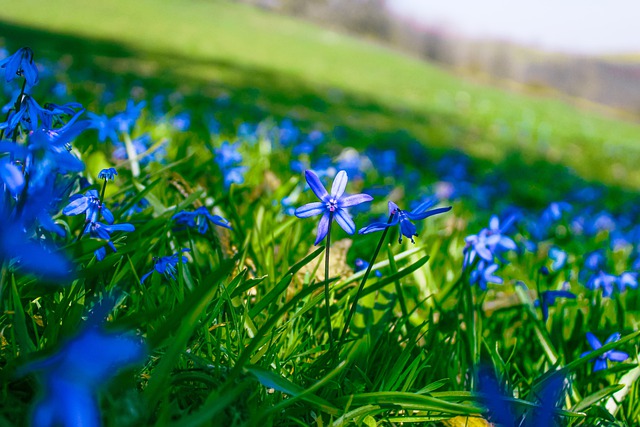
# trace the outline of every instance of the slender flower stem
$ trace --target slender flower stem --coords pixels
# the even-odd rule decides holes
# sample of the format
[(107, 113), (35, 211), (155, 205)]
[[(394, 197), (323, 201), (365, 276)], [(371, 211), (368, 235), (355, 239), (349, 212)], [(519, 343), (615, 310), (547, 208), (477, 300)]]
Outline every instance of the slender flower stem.
[[(385, 240), (389, 227), (386, 227), (383, 231), (380, 239), (362, 279), (355, 297), (353, 301), (341, 335), (340, 341), (341, 343), (345, 340), (351, 321), (356, 310), (358, 301), (361, 293), (368, 278), (378, 255)], [(389, 217), (387, 224), (391, 223), (394, 216), (393, 212)]]
[(101, 204), (104, 202), (104, 198), (106, 190), (108, 180), (106, 179), (104, 179), (104, 181), (100, 195), (100, 202)]
[(331, 320), (330, 300), (329, 277), (330, 246), (331, 240), (331, 225), (333, 221), (333, 212), (329, 212), (329, 223), (328, 227), (325, 254), (325, 273), (324, 277), (325, 281), (325, 295), (326, 317), (328, 330), (329, 334), (329, 338), (330, 348), (333, 348), (333, 334)]

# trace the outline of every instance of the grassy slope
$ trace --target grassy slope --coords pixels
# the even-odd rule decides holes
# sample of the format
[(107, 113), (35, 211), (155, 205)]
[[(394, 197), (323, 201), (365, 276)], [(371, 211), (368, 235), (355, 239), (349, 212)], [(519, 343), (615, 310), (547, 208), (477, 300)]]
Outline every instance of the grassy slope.
[[(509, 151), (522, 151), (524, 155), (566, 164), (586, 178), (640, 188), (640, 171), (634, 170), (640, 156), (637, 142), (640, 138), (640, 126), (582, 111), (556, 100), (528, 97), (466, 82), (430, 65), (379, 46), (321, 29), (305, 23), (224, 1), (136, 0), (111, 0), (107, 2), (88, 2), (84, 0), (64, 0), (58, 1), (22, 0), (19, 7), (3, 7), (3, 22), (112, 44), (127, 51), (132, 57), (151, 59), (149, 73), (169, 73), (177, 79), (215, 80), (226, 86), (270, 92), (274, 111), (290, 112), (314, 120), (361, 129), (363, 139), (374, 138), (377, 133), (404, 129), (417, 138), (435, 146), (460, 148), (477, 157), (499, 161)], [(103, 65), (119, 71), (128, 64), (116, 62)], [(311, 100), (321, 99), (316, 105)]]

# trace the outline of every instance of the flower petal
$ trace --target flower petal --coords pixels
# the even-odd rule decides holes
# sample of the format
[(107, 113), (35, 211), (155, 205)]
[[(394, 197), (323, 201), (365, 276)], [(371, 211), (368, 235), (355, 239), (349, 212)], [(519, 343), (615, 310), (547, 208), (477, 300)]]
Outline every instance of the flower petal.
[(367, 194), (357, 194), (344, 197), (340, 200), (340, 207), (349, 207), (368, 202), (373, 200), (373, 197)]
[(619, 333), (612, 333), (605, 342), (605, 345), (610, 343), (613, 342), (617, 341), (621, 338), (621, 334)]
[(614, 361), (621, 362), (626, 360), (630, 357), (629, 356), (628, 354), (620, 351), (612, 350), (608, 352), (607, 351), (606, 356), (609, 360)]
[(328, 232), (329, 226), (329, 220), (330, 214), (326, 211), (323, 216), (321, 218), (318, 225), (317, 232), (317, 236), (314, 245), (316, 245), (325, 238)]
[(599, 340), (595, 337), (595, 335), (590, 332), (586, 332), (586, 338), (590, 345), (594, 350), (596, 350), (602, 347), (602, 345)]
[(314, 193), (320, 200), (324, 201), (328, 195), (326, 190), (320, 181), (318, 177), (314, 172), (310, 170), (305, 170), (305, 176), (306, 180), (311, 189)]
[(376, 222), (369, 225), (360, 229), (358, 233), (361, 234), (366, 234), (374, 232), (383, 230), (391, 226), (395, 225), (397, 224), (389, 223), (390, 224), (380, 222)]
[(307, 218), (313, 216), (320, 215), (326, 211), (326, 207), (324, 203), (320, 202), (314, 202), (303, 205), (295, 210), (295, 216), (299, 218)]
[(332, 198), (336, 198), (337, 199), (341, 198), (346, 188), (348, 180), (347, 174), (344, 170), (340, 170), (337, 174), (334, 179), (331, 190), (331, 194)]
[(446, 212), (451, 210), (453, 208), (450, 206), (448, 207), (435, 209), (428, 211), (422, 211), (418, 213), (415, 213), (417, 209), (411, 212), (406, 213), (407, 217), (411, 219), (412, 220), (421, 220), (431, 216)]
[(430, 207), (435, 205), (438, 201), (438, 199), (436, 198), (429, 198), (419, 205), (409, 213), (413, 215), (418, 215), (423, 213), (427, 211)]
[(354, 234), (356, 229), (355, 225), (348, 212), (344, 209), (340, 209), (335, 212), (335, 216), (336, 222), (340, 225), (343, 230), (349, 234)]

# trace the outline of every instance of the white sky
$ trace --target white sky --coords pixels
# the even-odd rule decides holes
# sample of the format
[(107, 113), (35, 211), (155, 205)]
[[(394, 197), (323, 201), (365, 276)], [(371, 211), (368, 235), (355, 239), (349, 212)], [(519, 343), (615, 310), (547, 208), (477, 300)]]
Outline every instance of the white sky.
[(640, 53), (640, 0), (532, 0), (526, 1), (514, 0), (387, 0), (388, 6), (397, 14), (409, 16), (423, 23), (447, 29), (466, 36), (498, 38), (534, 47), (559, 51), (593, 54), (618, 53)]

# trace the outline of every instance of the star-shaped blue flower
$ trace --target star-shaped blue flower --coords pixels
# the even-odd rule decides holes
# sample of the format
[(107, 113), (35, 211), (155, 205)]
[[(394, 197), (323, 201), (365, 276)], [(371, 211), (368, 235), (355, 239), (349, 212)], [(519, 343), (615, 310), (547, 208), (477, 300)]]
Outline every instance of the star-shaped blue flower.
[(27, 83), (28, 87), (31, 87), (38, 83), (38, 71), (34, 61), (33, 60), (33, 51), (27, 47), (19, 49), (12, 55), (0, 61), (0, 68), (5, 68), (5, 78), (8, 83), (18, 76), (23, 76)]
[(400, 229), (399, 243), (401, 243), (403, 235), (409, 238), (412, 243), (416, 243), (412, 237), (417, 236), (416, 227), (411, 221), (423, 220), (428, 217), (449, 211), (453, 207), (449, 207), (427, 210), (437, 203), (437, 199), (429, 199), (421, 204), (410, 212), (402, 210), (393, 202), (389, 201), (388, 204), (389, 216), (393, 218), (389, 223), (378, 222), (370, 225), (359, 230), (359, 234), (367, 234), (372, 232), (379, 231), (392, 226), (399, 225)]
[[(596, 358), (593, 369), (593, 372), (606, 369), (607, 367), (607, 360), (621, 362), (629, 358), (629, 354), (616, 350), (610, 350)], [(587, 331), (586, 338), (593, 350), (597, 350), (603, 346), (603, 344), (599, 341), (595, 335)], [(621, 338), (621, 333), (614, 333), (605, 341), (604, 345), (617, 341)], [(584, 357), (592, 352), (589, 351), (582, 354), (581, 357)]]
[(319, 215), (322, 215), (317, 230), (316, 245), (325, 238), (328, 232), (330, 222), (333, 218), (347, 234), (353, 234), (356, 229), (355, 225), (351, 217), (346, 208), (350, 207), (373, 200), (372, 196), (365, 194), (345, 195), (345, 191), (348, 180), (347, 172), (343, 171), (338, 172), (332, 184), (331, 193), (328, 193), (320, 181), (317, 175), (310, 169), (305, 172), (305, 178), (311, 189), (322, 202), (314, 202), (301, 206), (295, 210), (295, 215), (299, 218), (306, 218)]
[(179, 255), (183, 252), (188, 252), (191, 250), (187, 248), (183, 248), (181, 251), (172, 255), (158, 258), (154, 257), (155, 264), (153, 269), (142, 277), (140, 281), (141, 285), (155, 270), (159, 273), (169, 277), (175, 280), (176, 267), (179, 261), (186, 265), (188, 259), (185, 255)]

